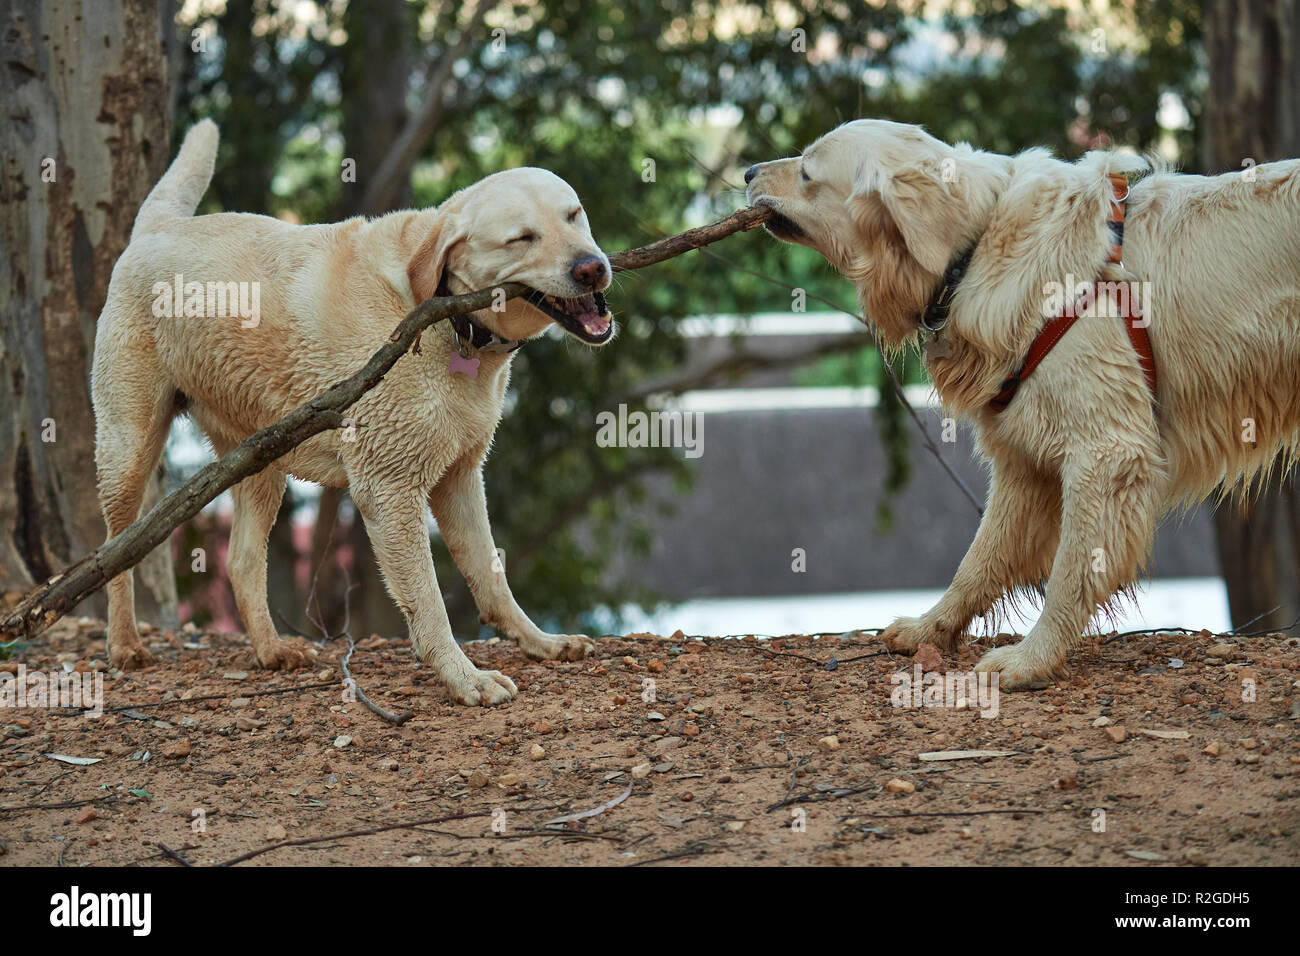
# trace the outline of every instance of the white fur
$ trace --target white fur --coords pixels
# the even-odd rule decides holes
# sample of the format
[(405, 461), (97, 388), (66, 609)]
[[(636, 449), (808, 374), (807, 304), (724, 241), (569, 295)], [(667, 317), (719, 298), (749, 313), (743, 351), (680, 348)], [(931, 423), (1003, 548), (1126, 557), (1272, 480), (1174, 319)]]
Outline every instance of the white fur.
[[(1010, 158), (947, 145), (914, 127), (867, 119), (846, 124), (815, 143), (801, 157), (760, 164), (748, 189), (751, 203), (772, 207), (804, 232), (781, 237), (813, 246), (856, 283), (865, 313), (888, 348), (921, 344), (918, 321), (948, 262), (978, 239), (978, 246), (939, 341), (926, 346), (927, 365), (944, 404), (975, 422), (980, 450), (993, 462), (989, 505), (975, 539), (942, 600), (922, 617), (896, 620), (883, 635), (890, 647), (913, 651), (922, 640), (953, 649), (971, 622), (1016, 589), (1046, 584), (1042, 616), (1023, 642), (987, 653), (978, 668), (1001, 671), (1003, 688), (1057, 677), (1090, 618), (1137, 578), (1161, 514), (1252, 482), (1282, 454), (1291, 463), (1300, 437), (1300, 160), (1255, 166), (1253, 182), (1239, 173), (1206, 178), (1157, 169), (1130, 188), (1122, 269), (1106, 265), (1111, 190), (1106, 172), (1144, 169), (1144, 160), (1095, 152), (1070, 165), (1037, 148)], [(1060, 341), (1000, 415), (986, 406), (1006, 377), (1018, 368), (1044, 321), (1045, 286), (1075, 278), (1135, 279), (1149, 284), (1148, 314), (1159, 383), (1155, 407), (1131, 344), (1117, 317), (1087, 314)], [(1246, 420), (1254, 422), (1255, 442), (1242, 441)]]

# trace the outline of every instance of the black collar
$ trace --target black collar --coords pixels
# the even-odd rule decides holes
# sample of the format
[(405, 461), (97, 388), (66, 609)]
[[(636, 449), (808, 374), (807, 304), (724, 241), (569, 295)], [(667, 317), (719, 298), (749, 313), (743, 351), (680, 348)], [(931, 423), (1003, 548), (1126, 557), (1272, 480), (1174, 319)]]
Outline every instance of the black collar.
[[(512, 352), (522, 345), (524, 341), (513, 341), (505, 339), (488, 329), (471, 321), (468, 315), (463, 314), (453, 317), (449, 320), (456, 334), (457, 348), (464, 358), (469, 346), (478, 351), (501, 352)], [(453, 295), (448, 284), (446, 271), (444, 271), (436, 291), (437, 297), (447, 297)]]
[(923, 329), (937, 335), (947, 323), (952, 300), (958, 286), (965, 275), (979, 240), (952, 262), (944, 272), (940, 286), (931, 298), (919, 321)]

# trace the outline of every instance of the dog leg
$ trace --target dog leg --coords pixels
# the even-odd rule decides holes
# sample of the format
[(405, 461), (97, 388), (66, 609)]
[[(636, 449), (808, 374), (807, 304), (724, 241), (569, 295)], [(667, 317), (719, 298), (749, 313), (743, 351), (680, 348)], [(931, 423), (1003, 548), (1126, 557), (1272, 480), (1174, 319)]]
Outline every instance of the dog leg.
[(267, 541), (282, 500), (285, 484), (284, 475), (268, 469), (243, 480), (233, 488), (234, 515), (227, 566), (227, 571), (238, 607), (259, 665), (269, 669), (293, 669), (311, 664), (316, 651), (301, 641), (289, 641), (279, 637), (269, 612), (267, 597)]
[(366, 524), (367, 533), (390, 592), (406, 618), (416, 653), (438, 676), (456, 701), (469, 705), (497, 705), (511, 700), (518, 692), (514, 682), (500, 672), (478, 670), (455, 642), (436, 578), (426, 523), (426, 502), (401, 484), (369, 488), (355, 478), (350, 483), (352, 496)]
[(996, 601), (1013, 588), (1037, 584), (1048, 576), (1060, 526), (1060, 492), (1056, 481), (1019, 463), (1013, 466), (994, 464), (988, 506), (975, 536), (950, 585), (936, 606), (920, 617), (904, 617), (893, 621), (880, 637), (891, 650), (913, 653), (921, 642), (930, 641), (946, 652), (958, 647), (972, 618), (988, 613)]
[[(136, 349), (123, 361), (107, 346), (95, 356), (93, 385), (96, 432), (96, 460), (99, 497), (110, 539), (121, 532), (138, 518), (147, 484), (160, 459), (174, 407), (173, 393), (163, 385), (162, 371), (155, 363), (152, 347)], [(107, 653), (112, 666), (127, 670), (150, 665), (154, 659), (140, 638), (135, 617), (133, 575), (129, 569), (112, 579), (108, 585)]]
[(1046, 592), (1042, 616), (1021, 643), (992, 650), (975, 667), (980, 672), (1000, 671), (1000, 687), (1008, 690), (1060, 676), (1071, 650), (1098, 607), (1104, 605), (1122, 585), (1134, 579), (1152, 538), (1161, 497), (1162, 470), (1149, 452), (1139, 447), (1112, 446), (1094, 449), (1063, 467), (1063, 518), (1060, 538)]
[(517, 642), (527, 656), (534, 659), (578, 660), (595, 650), (595, 642), (585, 635), (551, 635), (538, 628), (516, 602), (507, 582), (504, 565), (499, 559), (492, 538), (481, 471), (477, 461), (465, 460), (448, 471), (430, 496), (430, 504), (439, 528), (459, 569), (466, 578), (480, 613), (481, 622), (495, 627)]

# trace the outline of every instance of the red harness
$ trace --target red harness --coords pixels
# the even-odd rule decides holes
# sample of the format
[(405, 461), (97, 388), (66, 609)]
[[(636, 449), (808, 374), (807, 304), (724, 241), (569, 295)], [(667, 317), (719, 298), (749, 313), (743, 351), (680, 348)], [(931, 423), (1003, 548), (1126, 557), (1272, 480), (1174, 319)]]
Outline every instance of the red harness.
[[(1103, 289), (1100, 277), (1073, 306), (1047, 322), (1033, 342), (1020, 369), (1004, 381), (998, 394), (988, 403), (995, 413), (1003, 411), (1012, 401), (1020, 385), (1034, 370), (1093, 302)], [(1133, 305), (1131, 296), (1126, 296), (1120, 304), (1124, 328), (1137, 355), (1153, 399), (1156, 395), (1157, 380), (1154, 355), (1145, 322), (1135, 324), (1134, 319), (1141, 319), (1140, 313)], [(1124, 174), (1112, 173), (1109, 177), (1116, 198), (1108, 221), (1113, 239), (1108, 258), (1110, 263), (1122, 265), (1123, 232), (1129, 187)]]

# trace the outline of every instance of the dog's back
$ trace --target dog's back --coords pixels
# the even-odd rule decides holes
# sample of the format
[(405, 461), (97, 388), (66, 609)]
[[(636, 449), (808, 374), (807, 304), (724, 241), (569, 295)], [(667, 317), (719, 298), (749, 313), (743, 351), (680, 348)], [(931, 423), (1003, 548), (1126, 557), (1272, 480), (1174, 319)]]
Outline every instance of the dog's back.
[(1278, 452), (1294, 455), (1300, 423), (1300, 160), (1286, 160), (1212, 178), (1159, 172), (1135, 185), (1126, 243), (1128, 267), (1149, 289), (1150, 334), (1160, 360), (1161, 433), (1170, 467), (1169, 504), (1194, 501), (1211, 493), (1223, 478), (1230, 487), (1248, 482), (1270, 467)]
[(217, 129), (207, 120), (189, 131), (178, 156), (141, 207), (129, 246), (116, 263), (97, 333), (93, 380), (103, 383), (117, 364), (155, 367), (160, 383), (174, 390), (207, 432), (238, 438), (267, 425), (357, 370), (413, 304), (403, 268), (420, 230), (404, 228), (426, 213), (400, 212), (373, 221), (357, 218), (334, 224), (296, 225), (271, 217), (245, 213), (220, 213), (196, 217), (192, 215), (211, 177), (217, 144)]

